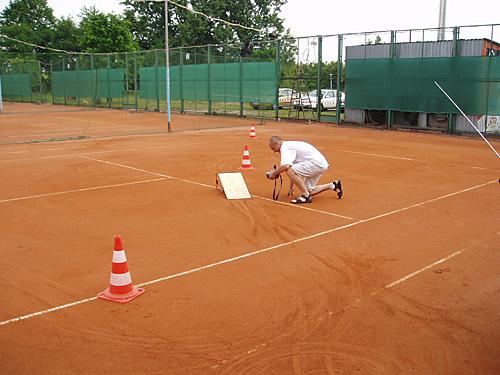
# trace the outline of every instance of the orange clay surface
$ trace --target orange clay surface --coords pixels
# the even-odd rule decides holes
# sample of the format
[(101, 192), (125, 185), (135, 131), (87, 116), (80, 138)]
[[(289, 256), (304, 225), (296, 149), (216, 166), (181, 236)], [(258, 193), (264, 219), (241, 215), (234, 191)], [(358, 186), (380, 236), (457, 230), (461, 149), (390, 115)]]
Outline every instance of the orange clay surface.
[[(6, 105), (6, 113), (0, 116), (0, 360), (0, 374), (378, 374), (500, 374), (500, 184), (500, 162), (480, 138), (317, 125), (294, 124), (199, 116), (173, 115), (171, 134), (165, 132), (165, 114), (107, 110), (50, 112), (50, 106)], [(309, 141), (320, 149), (332, 164), (322, 183), (341, 177), (346, 194), (340, 201), (331, 190), (317, 196), (306, 207), (287, 205), (287, 178), (278, 203), (271, 200), (273, 183), (265, 179), (265, 171), (280, 160), (267, 148), (267, 139), (275, 133), (286, 139)], [(133, 282), (145, 288), (146, 293), (125, 305), (94, 298), (109, 285), (113, 240), (115, 234), (122, 235)], [(230, 201), (214, 188), (216, 172), (239, 171), (244, 145), (249, 145), (253, 170), (242, 172), (253, 199)], [(257, 139), (248, 139), (250, 124), (256, 125)], [(52, 138), (83, 137), (79, 140), (56, 141)], [(498, 150), (500, 142), (491, 140)]]

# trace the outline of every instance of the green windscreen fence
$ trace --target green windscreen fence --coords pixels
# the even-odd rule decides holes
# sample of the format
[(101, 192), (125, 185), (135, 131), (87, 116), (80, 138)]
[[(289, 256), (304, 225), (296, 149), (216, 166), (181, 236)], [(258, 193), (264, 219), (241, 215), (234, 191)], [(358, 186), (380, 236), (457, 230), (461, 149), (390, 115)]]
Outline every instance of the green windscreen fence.
[(450, 58), (404, 58), (396, 59), (384, 58), (348, 60), (346, 64), (346, 105), (350, 108), (409, 111), (414, 112), (449, 113), (458, 113), (458, 111), (433, 82), (436, 81), (442, 86), (465, 113), (474, 114), (500, 114), (500, 59), (493, 57), (458, 57)]
[(58, 71), (52, 72), (52, 92), (54, 96), (66, 97), (89, 98), (120, 98), (124, 95), (125, 87), (125, 69), (101, 69), (99, 70)]
[(2, 95), (4, 100), (17, 101), (31, 101), (32, 97), (32, 74), (1, 74)]
[[(171, 96), (172, 100), (191, 100), (233, 102), (263, 102), (274, 103), (275, 99), (277, 83), (276, 68), (276, 62), (246, 62), (244, 63), (209, 64), (185, 65), (179, 65), (170, 67)], [(147, 67), (139, 69), (140, 93), (140, 99), (166, 99), (166, 74), (165, 67)]]

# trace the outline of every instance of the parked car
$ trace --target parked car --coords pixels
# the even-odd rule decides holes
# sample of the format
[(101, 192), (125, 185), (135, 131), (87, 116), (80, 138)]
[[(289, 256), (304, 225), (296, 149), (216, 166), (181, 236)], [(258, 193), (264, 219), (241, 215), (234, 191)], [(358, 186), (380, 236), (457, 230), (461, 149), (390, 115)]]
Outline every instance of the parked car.
[(298, 92), (292, 89), (288, 88), (280, 88), (279, 91), (279, 98), (278, 96), (279, 102), (279, 108), (289, 107), (292, 105), (293, 101), (297, 96), (298, 98)]
[[(279, 108), (288, 107), (292, 105), (294, 98), (296, 98), (298, 94), (297, 92), (290, 88), (279, 88), (278, 93), (278, 104)], [(273, 103), (257, 102), (251, 102), (250, 104), (253, 109), (275, 109), (275, 105)]]
[[(321, 89), (321, 111), (335, 110), (337, 106), (337, 90), (331, 89)], [(317, 90), (313, 90), (305, 95), (301, 95), (301, 99), (294, 102), (294, 107), (302, 108), (305, 109), (309, 108), (316, 109), (318, 100), (317, 95)], [(341, 91), (341, 109), (345, 108), (345, 94)]]

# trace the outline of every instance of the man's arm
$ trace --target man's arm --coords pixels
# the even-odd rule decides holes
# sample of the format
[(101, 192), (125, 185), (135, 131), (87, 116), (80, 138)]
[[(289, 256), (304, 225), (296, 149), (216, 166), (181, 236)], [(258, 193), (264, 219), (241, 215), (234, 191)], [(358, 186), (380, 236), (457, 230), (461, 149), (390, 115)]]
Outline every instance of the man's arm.
[[(283, 165), (273, 171), (269, 178), (272, 179), (276, 179), (282, 173), (288, 170), (291, 166), (292, 165), (286, 164), (284, 165)], [(290, 179), (290, 184), (288, 192), (289, 197), (290, 196), (294, 195), (293, 194), (294, 183), (292, 179)]]
[(283, 165), (282, 165), (278, 168), (272, 172), (269, 178), (272, 179), (276, 179), (281, 173), (286, 171), (289, 169), (291, 165), (287, 164)]

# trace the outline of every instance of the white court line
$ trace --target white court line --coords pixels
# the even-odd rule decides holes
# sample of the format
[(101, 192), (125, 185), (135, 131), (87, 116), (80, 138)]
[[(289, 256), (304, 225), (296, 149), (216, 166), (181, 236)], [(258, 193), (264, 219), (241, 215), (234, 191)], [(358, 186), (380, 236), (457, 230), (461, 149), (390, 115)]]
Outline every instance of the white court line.
[(361, 220), (362, 221), (369, 221), (373, 220), (394, 214), (400, 212), (424, 205), (430, 203), (447, 198), (453, 196), (466, 192), (482, 187), (492, 184), (497, 183), (497, 179), (483, 184), (478, 185), (468, 188), (452, 193), (442, 196), (435, 198), (419, 203), (414, 204), (406, 207), (373, 217), (369, 219)]
[[(284, 243), (269, 247), (259, 250), (223, 260), (202, 266), (178, 273), (139, 284), (136, 286), (145, 286), (183, 276), (232, 262), (252, 256), (264, 253), (293, 244), (326, 235), (338, 231), (352, 227), (362, 223), (369, 222), (373, 220), (404, 211), (412, 207), (417, 207), (427, 203), (434, 202), (452, 196), (473, 190), (493, 183), (497, 183), (497, 180), (452, 193), (404, 208), (370, 218), (361, 220), (345, 225), (304, 237)], [(0, 321), (0, 326), (5, 325), (37, 316), (43, 315), (54, 311), (84, 303), (96, 300), (96, 297), (91, 297), (70, 303), (18, 317), (3, 321)], [(400, 283), (404, 281), (403, 279)]]
[(161, 181), (165, 180), (165, 178), (156, 178), (158, 179), (153, 179), (124, 183), (109, 185), (99, 186), (95, 187), (85, 188), (71, 190), (56, 192), (43, 194), (28, 196), (15, 198), (0, 200), (0, 204), (3, 203), (25, 200), (44, 197), (60, 195), (68, 194), (72, 193), (104, 189), (115, 187), (127, 186), (132, 185), (147, 183)]
[(465, 166), (465, 167), (473, 169), (484, 170), (494, 170), (496, 169), (485, 168), (485, 167), (469, 166)]
[[(25, 153), (30, 153), (34, 151), (32, 150), (26, 150), (24, 151), (12, 151), (0, 153), (0, 155), (16, 154)], [(56, 151), (59, 149), (55, 148), (42, 148), (44, 149), (36, 150), (38, 152), (54, 151)]]
[[(437, 265), (445, 262), (457, 256), (471, 248), (477, 246), (477, 245), (471, 245), (453, 253), (445, 257), (438, 260), (433, 263), (422, 268), (395, 281), (385, 286), (386, 289), (393, 287), (431, 268)], [(492, 239), (489, 237), (488, 239), (481, 241), (480, 245), (481, 244)], [(500, 234), (500, 233), (496, 233), (496, 235)]]
[[(129, 169), (141, 172), (163, 177), (169, 179), (175, 180), (210, 188), (215, 190), (215, 186), (209, 185), (188, 180), (182, 179), (167, 175), (133, 167), (131, 166), (111, 162), (99, 159), (92, 158), (85, 156), (80, 156), (83, 158), (111, 165)], [(355, 220), (353, 218), (333, 213), (310, 208), (302, 205), (294, 205), (287, 203), (273, 200), (255, 195), (251, 195), (252, 197), (268, 201), (275, 203), (283, 204), (292, 207), (297, 208), (319, 213), (351, 220)]]
[(14, 154), (18, 154), (27, 152), (29, 151), (12, 151), (8, 152), (0, 153), (0, 155)]
[(275, 201), (271, 199), (262, 197), (255, 195), (251, 195), (252, 197), (271, 202), (293, 207), (302, 209), (323, 214), (342, 218), (350, 220), (355, 220), (354, 218), (342, 215), (329, 212), (310, 208), (311, 207), (306, 207), (303, 205), (293, 205), (287, 202)]
[[(341, 150), (337, 149), (333, 149), (331, 150), (337, 152), (350, 153), (362, 155), (379, 157), (386, 158), (396, 159), (400, 160), (415, 161), (423, 162), (423, 160), (414, 159), (396, 156), (377, 154), (361, 152), (353, 151)], [(256, 139), (251, 139), (250, 142), (255, 142), (253, 141), (269, 143), (268, 142), (268, 140)], [(242, 138), (236, 137), (227, 136), (226, 138), (235, 139), (240, 139)], [(318, 145), (318, 149), (329, 149), (326, 147), (319, 147)]]
[[(395, 156), (378, 154), (361, 152), (334, 149), (333, 151), (338, 152), (357, 154), (362, 155), (378, 157), (383, 158), (387, 158), (399, 160), (411, 161), (427, 163), (441, 163), (437, 161), (434, 161), (425, 160), (409, 158)], [(474, 166), (463, 165), (455, 164), (450, 164), (453, 166), (457, 166), (467, 168), (482, 170), (490, 171), (491, 170), (495, 170), (497, 169)]]
[[(370, 153), (354, 151), (336, 149), (332, 149), (332, 151), (337, 152), (356, 154), (361, 155), (368, 156), (372, 156), (382, 158), (386, 158), (398, 160), (412, 161), (416, 162), (431, 163), (440, 163), (436, 161), (423, 160), (398, 156)], [(474, 166), (463, 165), (453, 164), (451, 165), (467, 168), (482, 170), (488, 171), (493, 170), (497, 170), (497, 169)], [(254, 139), (250, 142), (263, 142), (267, 143), (267, 140), (258, 139)], [(241, 139), (241, 138), (229, 136), (225, 138), (234, 139)], [(322, 150), (325, 149), (329, 149), (326, 147), (317, 147)]]
[(380, 157), (384, 158), (388, 158), (400, 160), (413, 161), (424, 162), (424, 160), (422, 160), (410, 158), (395, 156), (378, 154), (361, 152), (343, 150), (335, 149), (332, 151), (338, 152), (349, 153), (362, 155)]
[(84, 299), (78, 301), (54, 307), (46, 310), (40, 311), (22, 316), (14, 318), (4, 321), (0, 322), (0, 326), (6, 325), (10, 323), (12, 323), (23, 320), (46, 314), (52, 312), (70, 307), (81, 304), (96, 300), (98, 298), (96, 297), (92, 297)]
[(268, 252), (283, 247), (301, 242), (347, 228), (357, 224), (361, 222), (362, 221), (352, 223), (308, 236), (262, 249), (235, 257), (229, 258), (223, 260), (199, 267), (186, 271), (163, 277), (157, 279), (142, 283), (136, 285), (139, 287), (145, 286), (172, 279), (211, 268), (221, 265), (239, 260), (256, 255)]
[[(43, 159), (57, 158), (72, 157), (78, 157), (84, 155), (94, 155), (110, 153), (117, 152), (140, 151), (150, 150), (155, 149), (168, 148), (173, 146), (171, 145), (163, 145), (165, 146), (160, 146), (133, 148), (112, 150), (98, 151), (78, 153), (64, 154), (44, 156), (34, 157), (30, 158), (14, 159), (0, 160), (0, 162), (8, 162), (25, 161)], [(179, 145), (183, 147), (185, 146), (201, 145), (205, 143), (198, 142), (196, 143), (190, 143)], [(36, 150), (37, 152), (41, 152), (46, 150)], [(31, 150), (27, 152), (34, 152)]]
[(442, 263), (448, 260), (453, 258), (462, 253), (462, 251), (458, 251), (454, 253), (433, 263), (422, 268), (410, 274), (403, 277), (396, 281), (385, 286), (385, 288), (390, 288), (399, 284), (415, 276), (420, 273), (425, 271), (433, 267), (438, 264)]
[(85, 156), (80, 156), (83, 158), (94, 161), (106, 164), (120, 167), (141, 172), (158, 176), (168, 179), (185, 182), (196, 185), (205, 187), (214, 188), (213, 186), (205, 184), (187, 180), (155, 172), (153, 172), (146, 170), (126, 165), (93, 158)]

